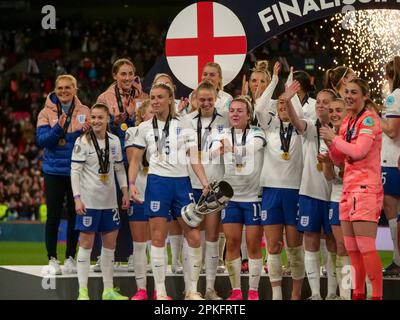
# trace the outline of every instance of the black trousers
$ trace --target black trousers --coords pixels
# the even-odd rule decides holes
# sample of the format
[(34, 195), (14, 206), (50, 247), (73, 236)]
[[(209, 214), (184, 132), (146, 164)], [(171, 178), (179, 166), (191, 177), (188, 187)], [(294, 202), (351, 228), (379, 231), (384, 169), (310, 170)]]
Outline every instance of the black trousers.
[(57, 258), (57, 243), (60, 220), (62, 215), (65, 201), (66, 201), (67, 215), (67, 240), (65, 257), (68, 258), (70, 256), (74, 258), (76, 254), (76, 249), (79, 235), (79, 231), (75, 231), (76, 213), (71, 184), (71, 180), (69, 176), (65, 176), (44, 174), (44, 178), (45, 194), (47, 207), (46, 236), (45, 234), (47, 254), (49, 259), (52, 257)]

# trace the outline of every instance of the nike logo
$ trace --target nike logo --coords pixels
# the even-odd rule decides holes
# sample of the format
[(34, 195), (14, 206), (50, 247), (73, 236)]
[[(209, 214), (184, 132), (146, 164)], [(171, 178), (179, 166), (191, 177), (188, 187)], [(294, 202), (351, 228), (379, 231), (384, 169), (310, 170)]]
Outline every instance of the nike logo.
[(261, 219), (259, 218), (253, 218), (253, 221), (257, 221)]
[(202, 266), (195, 265), (192, 267), (196, 268), (200, 268)]
[(254, 278), (255, 277), (259, 277), (261, 275), (253, 275), (250, 277)]
[(89, 155), (96, 153), (94, 152), (89, 152)]
[(164, 265), (155, 265), (155, 268), (164, 267)]
[(219, 256), (212, 256), (211, 259), (215, 259), (220, 257)]
[(81, 263), (86, 262), (86, 261), (77, 260), (78, 263)]

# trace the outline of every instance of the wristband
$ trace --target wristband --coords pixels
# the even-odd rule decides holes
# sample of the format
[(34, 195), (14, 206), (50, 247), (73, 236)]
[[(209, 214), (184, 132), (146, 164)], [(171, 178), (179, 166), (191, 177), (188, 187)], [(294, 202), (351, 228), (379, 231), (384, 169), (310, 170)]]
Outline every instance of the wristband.
[(76, 195), (75, 194), (74, 199), (80, 199), (80, 195)]
[(133, 181), (129, 181), (129, 186), (135, 186), (135, 183)]

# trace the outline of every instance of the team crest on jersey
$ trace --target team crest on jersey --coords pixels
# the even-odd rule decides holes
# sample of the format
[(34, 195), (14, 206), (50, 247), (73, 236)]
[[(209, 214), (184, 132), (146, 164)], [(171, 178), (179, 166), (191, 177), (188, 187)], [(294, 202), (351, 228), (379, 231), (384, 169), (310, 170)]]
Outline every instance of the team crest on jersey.
[(111, 153), (114, 157), (116, 154), (116, 146), (114, 145), (112, 146), (111, 147)]
[(217, 127), (218, 133), (222, 133), (224, 129), (224, 125), (220, 124), (221, 125), (217, 125)]
[(266, 221), (267, 219), (267, 210), (262, 210), (261, 213), (261, 219), (262, 221)]
[(86, 115), (84, 114), (79, 114), (78, 116), (77, 114), (77, 119), (80, 124), (84, 124), (86, 119)]
[(177, 136), (179, 136), (182, 130), (182, 128), (180, 127), (176, 127), (176, 132)]
[(221, 212), (221, 220), (225, 219), (226, 212), (224, 208)]
[(83, 216), (83, 225), (86, 227), (90, 227), (92, 224), (92, 217), (90, 216)]
[(302, 216), (300, 220), (300, 222), (301, 226), (305, 227), (309, 225), (309, 216)]
[(386, 106), (389, 107), (394, 105), (395, 101), (395, 100), (394, 96), (391, 95), (387, 97), (386, 102)]
[(150, 208), (152, 212), (158, 212), (160, 209), (160, 201), (151, 201), (150, 204)]

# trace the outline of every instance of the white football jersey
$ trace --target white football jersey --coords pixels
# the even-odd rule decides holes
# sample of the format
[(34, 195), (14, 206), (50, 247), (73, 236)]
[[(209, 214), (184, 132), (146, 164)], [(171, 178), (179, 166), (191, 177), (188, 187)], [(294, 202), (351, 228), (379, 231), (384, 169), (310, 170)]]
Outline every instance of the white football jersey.
[[(136, 179), (135, 184), (140, 194), (143, 199), (142, 199), (144, 202), (144, 196), (146, 188), (147, 182), (147, 175), (144, 171), (143, 161), (139, 163), (139, 168)], [(125, 150), (134, 146), (134, 138), (139, 127), (129, 127), (125, 134)], [(144, 156), (145, 158), (147, 153), (145, 153)]]
[[(318, 150), (317, 145), (318, 141), (317, 134), (317, 129), (315, 123), (310, 120), (305, 120), (307, 124), (306, 130), (303, 134), (303, 161), (304, 165), (303, 170), (300, 190), (299, 194), (326, 201), (330, 201), (331, 189), (331, 182), (327, 182), (322, 171), (317, 171), (317, 158)], [(322, 138), (320, 138), (320, 152), (324, 153), (328, 152), (328, 149)]]
[[(397, 167), (398, 159), (400, 155), (400, 137), (396, 137), (393, 139), (388, 136), (383, 132), (382, 137), (381, 162), (381, 167)], [(386, 98), (385, 105), (385, 118), (396, 118), (400, 117), (400, 89), (396, 89)]]
[(305, 119), (309, 119), (315, 123), (317, 119), (317, 117), (315, 109), (316, 100), (310, 97), (308, 97), (306, 101), (302, 107), (303, 113)]
[[(265, 187), (299, 189), (300, 187), (303, 166), (302, 145), (302, 139), (300, 134), (298, 134), (295, 128), (293, 128), (289, 147), (289, 153), (290, 159), (286, 160), (282, 158), (283, 153), (280, 135), (280, 121), (277, 117), (272, 117), (270, 122), (266, 128), (266, 136), (267, 144), (264, 150), (264, 161), (260, 179), (260, 186)], [(286, 133), (289, 125), (289, 122), (283, 122), (283, 127)]]
[(385, 108), (386, 116), (387, 118), (391, 118), (400, 117), (400, 89), (396, 88), (392, 93), (387, 96), (385, 103)]
[[(189, 162), (187, 156), (187, 152), (190, 147), (196, 146), (195, 137), (195, 133), (189, 121), (187, 121), (187, 117), (180, 117), (171, 119), (169, 124), (168, 137), (162, 133), (166, 123), (165, 121), (156, 120), (158, 129), (153, 129), (153, 118), (140, 124), (133, 139), (132, 146), (140, 148), (147, 148), (149, 160), (149, 174), (153, 174), (166, 177), (184, 177), (188, 176), (188, 171), (187, 166)], [(155, 139), (158, 131), (159, 150), (158, 148)]]
[[(227, 118), (222, 116), (217, 110), (216, 116), (211, 125), (211, 131), (208, 129), (213, 118), (214, 117), (201, 117), (201, 145), (200, 143), (201, 151), (201, 162), (205, 170), (206, 175), (210, 183), (214, 181), (219, 181), (223, 178), (224, 172), (224, 164), (218, 159), (212, 159), (210, 153), (210, 149), (212, 141), (216, 140), (220, 134), (224, 132), (224, 129), (229, 127), (229, 122)], [(195, 132), (195, 142), (198, 150), (199, 146), (198, 127), (199, 115), (198, 110), (188, 115), (193, 128)], [(189, 163), (188, 168), (192, 186), (195, 189), (203, 189), (202, 185), (197, 176), (194, 172), (191, 165)]]
[(340, 202), (341, 197), (343, 189), (343, 180), (340, 176), (339, 174), (340, 172), (340, 168), (336, 166), (334, 166), (334, 178), (332, 182), (332, 189), (330, 201), (333, 202)]
[[(107, 133), (109, 138), (109, 146), (110, 150), (109, 155), (110, 167), (108, 175), (108, 181), (104, 184), (100, 179), (99, 169), (100, 169), (98, 157), (94, 145), (92, 141), (89, 142), (85, 134), (76, 140), (72, 155), (71, 169), (73, 174), (79, 174), (79, 182), (80, 197), (86, 208), (93, 209), (107, 209), (118, 208), (116, 185), (114, 176), (114, 165), (123, 161), (120, 141), (118, 137), (110, 133)], [(97, 141), (101, 150), (105, 150), (105, 139)], [(74, 195), (79, 192), (74, 191)], [(74, 189), (74, 185), (71, 186)], [(125, 186), (127, 185), (125, 181)]]
[[(264, 150), (263, 149), (266, 143), (264, 131), (260, 127), (251, 126), (247, 133), (244, 146), (242, 143), (243, 133), (235, 133), (235, 146), (237, 149), (237, 153), (227, 152), (224, 155), (223, 159), (225, 167), (225, 172), (223, 180), (227, 181), (232, 187), (234, 191), (234, 195), (231, 201), (246, 202), (252, 202), (259, 201), (259, 197), (261, 193), (260, 182), (260, 175), (262, 167)], [(230, 127), (213, 143), (212, 150), (220, 149), (221, 144), (220, 140), (227, 139), (232, 146), (232, 132)], [(242, 166), (237, 166), (240, 162)], [(244, 155), (244, 149), (246, 150)]]

